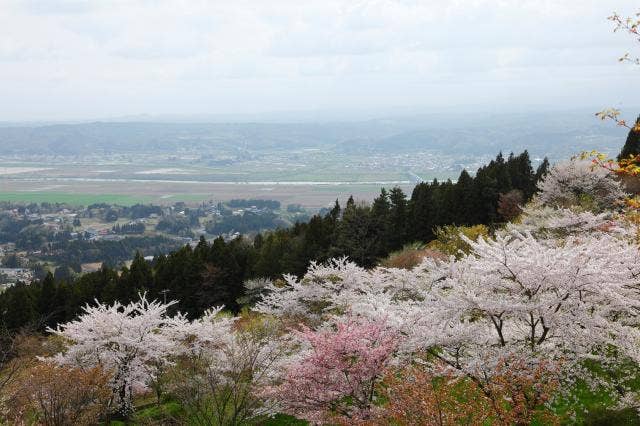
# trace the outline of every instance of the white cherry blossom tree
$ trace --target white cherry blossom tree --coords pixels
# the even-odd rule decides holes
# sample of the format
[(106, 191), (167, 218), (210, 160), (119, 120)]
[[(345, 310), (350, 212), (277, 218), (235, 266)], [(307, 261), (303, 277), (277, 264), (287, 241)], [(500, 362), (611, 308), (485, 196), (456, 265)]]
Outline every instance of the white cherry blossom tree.
[(538, 185), (539, 193), (535, 200), (545, 206), (557, 207), (582, 206), (598, 212), (611, 209), (614, 205), (622, 200), (626, 195), (621, 184), (610, 170), (594, 165), (590, 160), (573, 159), (554, 165)]
[(85, 368), (99, 366), (112, 374), (111, 386), (113, 390), (113, 402), (123, 414), (128, 414), (132, 409), (132, 394), (136, 391), (145, 390), (156, 375), (159, 368), (171, 362), (171, 357), (184, 350), (181, 341), (177, 336), (186, 336), (191, 330), (189, 321), (181, 314), (171, 317), (167, 316), (167, 309), (177, 302), (162, 303), (157, 301), (148, 301), (145, 295), (141, 295), (139, 300), (124, 306), (117, 302), (111, 305), (97, 303), (93, 306), (88, 305), (83, 308), (83, 313), (75, 320), (48, 331), (65, 339), (69, 344), (65, 352), (59, 353), (52, 359), (59, 364)]
[(524, 208), (518, 222), (508, 223), (504, 229), (508, 232), (515, 232), (525, 233), (529, 232), (539, 239), (560, 239), (571, 235), (575, 236), (583, 234), (601, 233), (616, 234), (621, 236), (630, 235), (630, 224), (621, 216), (609, 211), (605, 211), (601, 213), (594, 213), (590, 211), (580, 211), (575, 209), (565, 208), (556, 209), (551, 207), (532, 204)]
[(492, 369), (502, 360), (512, 357), (529, 359), (532, 363), (541, 359), (562, 361), (567, 367), (577, 367), (581, 360), (596, 358), (606, 362), (608, 348), (615, 347), (625, 356), (640, 361), (640, 332), (638, 328), (640, 304), (639, 254), (637, 245), (611, 235), (584, 235), (566, 238), (560, 245), (537, 240), (530, 234), (514, 234), (487, 240), (469, 241), (473, 252), (450, 267), (432, 290), (429, 313), (414, 339), (417, 348), (421, 345), (430, 353), (454, 368), (471, 375), (490, 376)]
[(220, 314), (218, 310), (210, 310), (202, 319), (194, 321), (191, 325), (185, 353), (173, 371), (172, 390), (173, 394), (191, 414), (197, 424), (247, 424), (278, 411), (278, 401), (264, 393), (263, 389), (280, 381), (290, 360), (291, 346), (287, 335), (282, 336), (277, 323), (266, 318), (256, 318), (248, 320), (249, 324), (239, 324), (235, 318)]

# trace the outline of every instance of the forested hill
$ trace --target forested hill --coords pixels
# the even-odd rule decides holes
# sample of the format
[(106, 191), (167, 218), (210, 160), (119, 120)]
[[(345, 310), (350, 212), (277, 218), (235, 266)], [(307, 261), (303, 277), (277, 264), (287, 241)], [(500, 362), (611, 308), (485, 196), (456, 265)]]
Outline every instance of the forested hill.
[(30, 285), (19, 284), (0, 294), (0, 324), (12, 329), (31, 325), (39, 328), (71, 320), (78, 314), (82, 306), (95, 300), (111, 303), (117, 300), (125, 304), (137, 297), (138, 292), (147, 291), (150, 297), (161, 299), (166, 294), (169, 299), (180, 300), (175, 308), (196, 318), (208, 307), (224, 304), (226, 308), (235, 311), (239, 309), (237, 299), (243, 295), (243, 283), (249, 279), (259, 277), (277, 278), (288, 273), (302, 276), (311, 261), (320, 261), (346, 255), (361, 266), (371, 267), (390, 253), (412, 242), (427, 242), (433, 239), (435, 228), (446, 225), (496, 224), (509, 219), (510, 208), (531, 198), (536, 189), (536, 182), (546, 171), (549, 163), (545, 160), (535, 172), (526, 151), (519, 155), (511, 155), (506, 159), (500, 154), (491, 162), (478, 170), (474, 178), (464, 170), (457, 181), (419, 183), (409, 198), (400, 188), (383, 190), (371, 205), (357, 204), (351, 197), (343, 208), (337, 203), (327, 214), (314, 216), (308, 223), (298, 223), (294, 227), (261, 234), (251, 242), (242, 237), (226, 243), (221, 237), (210, 244), (202, 240), (194, 250), (187, 246), (167, 256), (161, 256), (147, 263), (141, 255), (136, 256), (131, 266), (120, 271), (104, 267), (101, 271), (84, 275), (74, 282), (56, 282), (51, 276)]

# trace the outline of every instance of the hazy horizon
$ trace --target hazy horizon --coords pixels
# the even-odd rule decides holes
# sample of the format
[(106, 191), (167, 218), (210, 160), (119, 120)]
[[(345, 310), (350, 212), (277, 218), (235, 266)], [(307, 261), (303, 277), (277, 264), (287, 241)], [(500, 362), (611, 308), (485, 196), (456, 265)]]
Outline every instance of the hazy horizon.
[[(208, 114), (204, 113), (184, 114), (177, 113), (155, 114), (142, 113), (138, 114), (105, 116), (71, 117), (52, 119), (36, 119), (0, 120), (0, 127), (15, 126), (43, 126), (63, 124), (102, 123), (201, 123), (240, 124), (262, 123), (266, 124), (325, 123), (346, 123), (391, 120), (417, 120), (422, 118), (432, 120), (441, 117), (449, 122), (468, 117), (479, 119), (483, 117), (510, 117), (532, 114), (537, 116), (563, 114), (581, 115), (585, 117), (593, 117), (595, 123), (601, 121), (594, 115), (603, 105), (594, 105), (589, 106), (558, 108), (529, 105), (517, 105), (507, 108), (500, 108), (482, 105), (463, 105), (437, 109), (425, 107), (408, 106), (392, 108), (360, 109), (285, 110), (254, 113), (228, 113)], [(628, 104), (623, 107), (630, 117), (640, 111), (640, 105)], [(464, 127), (464, 122), (459, 123)]]
[(0, 87), (4, 101), (0, 109), (0, 122), (102, 120), (132, 117), (207, 117), (274, 120), (298, 119), (296, 115), (323, 120), (383, 118), (390, 115), (431, 114), (454, 110), (466, 111), (591, 110), (614, 106), (633, 116), (638, 112), (633, 87), (640, 87), (640, 74), (629, 65), (616, 62), (634, 44), (626, 34), (612, 32), (613, 25), (605, 19), (614, 11), (632, 14), (636, 3), (630, 0), (600, 1), (423, 1), (385, 0), (296, 2), (283, 0), (264, 2), (246, 0), (229, 3), (166, 1), (95, 2), (80, 0), (38, 1), (8, 0), (0, 11)]

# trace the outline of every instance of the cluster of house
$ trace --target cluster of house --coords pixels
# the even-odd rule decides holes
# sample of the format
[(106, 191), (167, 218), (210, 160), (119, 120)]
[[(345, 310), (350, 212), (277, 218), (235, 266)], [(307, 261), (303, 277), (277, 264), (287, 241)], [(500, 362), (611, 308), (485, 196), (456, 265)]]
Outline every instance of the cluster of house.
[(63, 230), (65, 223), (73, 221), (78, 214), (66, 208), (54, 213), (42, 213), (32, 212), (26, 209), (22, 212), (18, 209), (13, 209), (2, 211), (14, 217), (24, 217), (34, 223), (40, 223), (47, 228), (53, 231)]
[[(84, 228), (84, 234), (87, 239), (91, 241), (97, 241), (101, 240), (108, 241), (120, 241), (126, 237), (123, 235), (118, 235), (114, 234), (111, 228), (107, 228), (97, 229), (92, 227)], [(74, 237), (73, 233), (71, 236)]]
[[(0, 267), (0, 291), (5, 288), (14, 285), (16, 282), (21, 281), (27, 283), (31, 283), (34, 278), (33, 270), (23, 267)], [(15, 253), (15, 243), (5, 243), (0, 245), (0, 259), (4, 258), (6, 255)], [(18, 262), (21, 264), (24, 262)]]
[(256, 206), (251, 206), (249, 207), (233, 209), (232, 214), (235, 216), (240, 216), (244, 215), (245, 212), (248, 212), (256, 214), (263, 214), (269, 212), (270, 210), (266, 208), (259, 208)]
[[(13, 209), (3, 211), (17, 218), (27, 218), (30, 222), (42, 225), (54, 232), (71, 231), (69, 235), (73, 240), (81, 236), (92, 241), (119, 241), (127, 237), (126, 235), (114, 233), (111, 224), (102, 226), (93, 224), (86, 227), (79, 225), (79, 212), (64, 208), (52, 213), (33, 212), (26, 209)], [(24, 267), (17, 267), (13, 268), (4, 267), (0, 269), (0, 291), (13, 285), (18, 281), (30, 283), (34, 280), (34, 271)], [(238, 208), (232, 209), (232, 215), (241, 216), (248, 212), (256, 214), (261, 214), (270, 210), (254, 206)], [(171, 236), (171, 238), (183, 244), (188, 244), (195, 248), (200, 239), (195, 238), (176, 236)], [(0, 259), (8, 254), (16, 253), (14, 243), (0, 244)], [(221, 205), (212, 203), (205, 207), (207, 215), (222, 216)], [(154, 213), (145, 218), (139, 218), (128, 222), (129, 225), (140, 224), (148, 224), (149, 220), (157, 219), (159, 215)], [(186, 216), (186, 212), (172, 207), (164, 207), (162, 213), (168, 215)], [(102, 263), (82, 264), (82, 272), (89, 272), (99, 269)], [(239, 237), (241, 233), (232, 231), (221, 235), (227, 242)], [(195, 229), (196, 235), (205, 233), (205, 227)], [(40, 254), (40, 249), (28, 254)], [(211, 243), (216, 237), (212, 237), (207, 240)], [(149, 256), (149, 261), (153, 258)]]
[[(97, 241), (101, 240), (106, 241), (120, 241), (126, 237), (123, 235), (118, 235), (114, 233), (111, 227), (107, 227), (99, 229), (92, 227), (88, 227), (83, 230), (85, 238), (91, 241)], [(140, 218), (129, 221), (126, 225), (130, 225), (147, 224), (147, 219), (145, 218)], [(74, 237), (73, 233), (71, 237)]]
[(19, 281), (29, 284), (33, 281), (34, 277), (32, 269), (22, 268), (0, 268), (0, 289), (12, 286)]

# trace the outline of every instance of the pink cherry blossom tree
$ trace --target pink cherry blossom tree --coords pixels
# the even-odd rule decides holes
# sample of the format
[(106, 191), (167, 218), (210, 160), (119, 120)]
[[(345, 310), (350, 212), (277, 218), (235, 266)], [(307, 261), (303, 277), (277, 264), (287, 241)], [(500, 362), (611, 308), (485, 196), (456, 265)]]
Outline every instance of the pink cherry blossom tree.
[(397, 346), (399, 336), (381, 319), (373, 321), (349, 316), (338, 320), (330, 327), (315, 331), (303, 325), (302, 331), (296, 333), (305, 348), (298, 359), (293, 361), (286, 371), (284, 383), (271, 391), (278, 398), (288, 412), (315, 421), (323, 421), (328, 414), (349, 417), (366, 417), (376, 397), (376, 387)]

